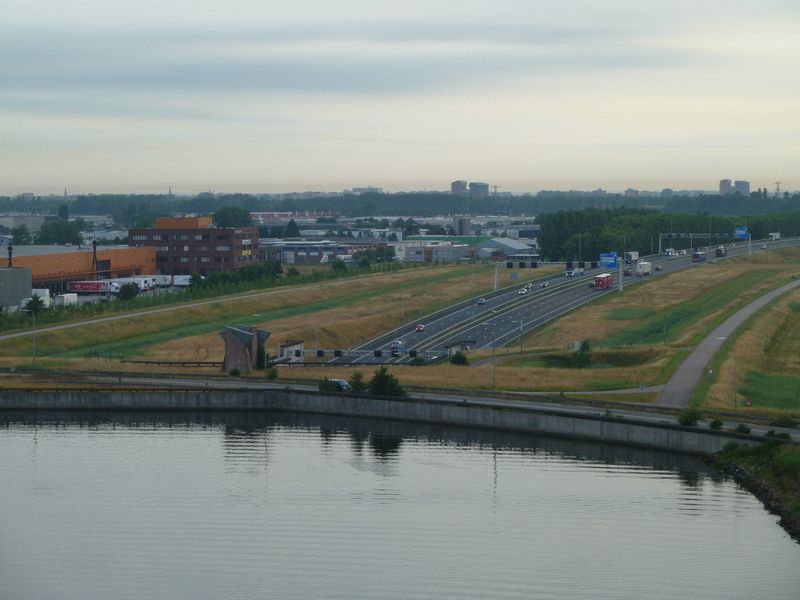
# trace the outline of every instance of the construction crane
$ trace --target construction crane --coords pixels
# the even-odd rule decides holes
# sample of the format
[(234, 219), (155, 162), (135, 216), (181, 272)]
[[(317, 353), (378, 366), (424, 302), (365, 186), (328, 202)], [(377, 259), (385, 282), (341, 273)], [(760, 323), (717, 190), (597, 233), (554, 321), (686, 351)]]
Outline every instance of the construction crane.
[(492, 186), (491, 186), (493, 190), (493, 193), (496, 197), (498, 189), (502, 188), (502, 186), (494, 185)]

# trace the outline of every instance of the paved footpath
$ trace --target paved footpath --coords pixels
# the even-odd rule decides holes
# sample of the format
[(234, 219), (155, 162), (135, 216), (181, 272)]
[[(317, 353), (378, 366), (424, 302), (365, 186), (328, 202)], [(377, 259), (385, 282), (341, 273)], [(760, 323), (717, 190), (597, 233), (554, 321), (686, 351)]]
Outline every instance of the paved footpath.
[(655, 406), (682, 407), (687, 406), (700, 379), (706, 372), (709, 362), (719, 350), (727, 337), (731, 335), (750, 317), (757, 311), (782, 294), (800, 286), (800, 278), (776, 289), (768, 293), (736, 312), (710, 333), (691, 353), (679, 367), (664, 387)]

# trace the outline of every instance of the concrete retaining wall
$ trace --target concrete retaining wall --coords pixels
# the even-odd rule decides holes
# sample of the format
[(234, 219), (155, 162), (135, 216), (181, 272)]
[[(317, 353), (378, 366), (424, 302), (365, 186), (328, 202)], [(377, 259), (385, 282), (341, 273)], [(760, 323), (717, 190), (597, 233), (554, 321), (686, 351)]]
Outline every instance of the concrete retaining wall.
[(269, 390), (189, 391), (11, 391), (0, 391), (0, 409), (29, 410), (279, 410), (366, 417), (372, 417), (556, 435), (696, 453), (711, 453), (720, 451), (727, 442), (754, 443), (758, 441), (746, 436), (711, 430), (591, 415), (579, 416), (547, 410), (498, 408), (471, 401), (466, 403), (413, 399), (393, 399), (330, 395), (307, 392)]

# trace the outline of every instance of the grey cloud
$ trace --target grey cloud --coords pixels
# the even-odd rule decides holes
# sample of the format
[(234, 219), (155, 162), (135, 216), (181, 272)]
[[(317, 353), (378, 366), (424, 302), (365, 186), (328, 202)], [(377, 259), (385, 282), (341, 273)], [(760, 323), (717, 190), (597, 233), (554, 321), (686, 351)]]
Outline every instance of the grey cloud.
[(456, 53), (437, 47), (417, 46), (419, 40), (443, 41), (425, 27), (380, 34), (381, 39), (406, 39), (412, 52), (404, 51), (404, 46), (375, 42), (374, 52), (316, 50), (299, 52), (297, 46), (278, 47), (278, 51), (260, 54), (257, 58), (220, 53), (220, 44), (226, 42), (289, 40), (315, 42), (335, 40), (363, 41), (357, 37), (338, 37), (342, 34), (314, 36), (314, 29), (285, 33), (284, 38), (274, 34), (208, 35), (194, 33), (175, 36), (125, 36), (87, 35), (41, 37), (32, 42), (4, 35), (0, 50), (9, 59), (0, 63), (0, 77), (8, 91), (88, 89), (167, 90), (190, 92), (254, 92), (405, 93), (461, 86), (468, 88), (486, 86), (502, 78), (517, 76), (530, 77), (559, 70), (608, 68), (661, 67), (686, 63), (690, 58), (679, 50), (623, 46), (617, 37), (596, 33), (582, 37), (578, 29), (555, 32), (528, 31), (526, 39), (523, 28), (503, 32), (495, 31), (445, 38), (458, 45)]

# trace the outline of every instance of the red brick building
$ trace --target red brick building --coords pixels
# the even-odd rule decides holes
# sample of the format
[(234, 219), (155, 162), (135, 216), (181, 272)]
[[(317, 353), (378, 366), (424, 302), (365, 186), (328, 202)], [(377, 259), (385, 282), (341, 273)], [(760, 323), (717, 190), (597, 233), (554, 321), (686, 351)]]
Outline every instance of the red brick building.
[(217, 228), (212, 225), (211, 217), (166, 217), (157, 219), (155, 228), (142, 228), (129, 230), (129, 246), (151, 246), (156, 248), (156, 269), (159, 274), (186, 275), (235, 270), (258, 262), (258, 231), (256, 227), (227, 228)]

